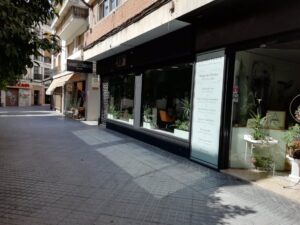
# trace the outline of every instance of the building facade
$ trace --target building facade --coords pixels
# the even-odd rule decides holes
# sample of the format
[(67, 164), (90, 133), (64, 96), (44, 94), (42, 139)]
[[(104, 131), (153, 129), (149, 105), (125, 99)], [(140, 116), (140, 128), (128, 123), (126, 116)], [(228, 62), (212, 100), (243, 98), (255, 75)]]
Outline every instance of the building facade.
[[(48, 86), (45, 86), (45, 80), (50, 79), (51, 75), (51, 54), (46, 51), (40, 51), (41, 55), (37, 57), (32, 57), (32, 61), (34, 61), (34, 66), (31, 68), (27, 68), (27, 74), (23, 75), (21, 79), (18, 82), (18, 83), (12, 86), (8, 86), (6, 91), (2, 90), (1, 93), (1, 102), (2, 106), (25, 106), (40, 105), (49, 104), (49, 100), (45, 94), (45, 90)], [(53, 33), (49, 25), (46, 24), (35, 30), (42, 37), (44, 33)]]
[[(279, 1), (245, 1), (227, 0), (223, 1), (205, 0), (158, 0), (128, 1), (107, 0), (103, 1), (87, 1), (90, 6), (89, 13), (89, 28), (84, 35), (84, 60), (97, 62), (97, 73), (101, 78), (101, 121), (108, 128), (123, 132), (216, 169), (228, 168), (252, 168), (253, 152), (246, 148), (247, 135), (253, 133), (252, 112), (265, 118), (264, 128), (269, 137), (277, 141), (275, 146), (267, 146), (271, 149), (276, 171), (285, 169), (285, 144), (281, 138), (290, 123), (295, 122), (291, 115), (293, 111), (289, 105), (292, 99), (299, 94), (300, 88), (297, 76), (298, 69), (299, 39), (298, 34), (300, 26), (297, 16), (299, 12), (299, 3), (293, 2), (283, 3)], [(255, 146), (258, 153), (261, 146)]]
[(61, 52), (53, 56), (53, 79), (47, 91), (47, 94), (52, 96), (52, 105), (53, 109), (57, 110), (67, 115), (73, 116), (75, 118), (91, 120), (98, 120), (99, 112), (100, 98), (98, 82), (98, 77), (93, 73), (87, 73), (72, 71), (68, 71), (67, 60), (79, 61), (83, 61), (83, 47), (84, 33), (88, 28), (88, 10), (86, 5), (82, 1), (76, 0), (67, 0), (59, 7), (59, 16), (53, 22), (51, 26), (56, 33), (61, 39)]

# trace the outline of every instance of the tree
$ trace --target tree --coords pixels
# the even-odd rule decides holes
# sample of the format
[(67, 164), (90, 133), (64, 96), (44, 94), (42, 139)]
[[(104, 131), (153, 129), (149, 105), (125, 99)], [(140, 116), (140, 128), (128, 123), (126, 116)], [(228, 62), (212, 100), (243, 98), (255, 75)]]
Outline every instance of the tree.
[(60, 50), (59, 43), (59, 37), (54, 34), (46, 34), (41, 35), (37, 32), (37, 28), (51, 20), (57, 15), (55, 6), (62, 3), (62, 0), (0, 0), (0, 22), (1, 26), (0, 31), (0, 47), (1, 51), (0, 58), (0, 89), (4, 88), (9, 84), (15, 84), (18, 79), (24, 74), (26, 74), (26, 68), (32, 68), (35, 62), (31, 59), (33, 55), (36, 57), (41, 55), (40, 51), (47, 51), (51, 52)]

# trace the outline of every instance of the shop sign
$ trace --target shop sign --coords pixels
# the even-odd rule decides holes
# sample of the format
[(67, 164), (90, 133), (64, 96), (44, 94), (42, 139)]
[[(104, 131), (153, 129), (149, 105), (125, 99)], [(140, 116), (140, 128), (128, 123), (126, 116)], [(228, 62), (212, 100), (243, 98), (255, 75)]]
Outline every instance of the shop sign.
[(74, 60), (67, 59), (67, 71), (70, 71), (84, 73), (92, 73), (93, 71), (93, 63), (88, 61), (84, 61)]
[(19, 83), (15, 85), (18, 87), (24, 87), (28, 88), (31, 86), (27, 83)]
[(92, 80), (92, 85), (91, 83), (92, 89), (99, 89), (100, 83), (100, 79), (97, 77), (93, 77)]
[(224, 69), (224, 51), (218, 51), (214, 52), (199, 55), (197, 59), (194, 82), (194, 92), (193, 101), (191, 135), (191, 158), (213, 167), (218, 168), (220, 132), (221, 122), (222, 100)]

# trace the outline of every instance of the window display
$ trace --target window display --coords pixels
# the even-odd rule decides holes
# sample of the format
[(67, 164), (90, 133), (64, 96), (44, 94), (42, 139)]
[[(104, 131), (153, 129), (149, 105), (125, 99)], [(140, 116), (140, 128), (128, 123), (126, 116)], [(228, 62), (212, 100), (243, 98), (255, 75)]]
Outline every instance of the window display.
[(85, 81), (81, 81), (77, 82), (67, 83), (65, 87), (66, 91), (65, 97), (65, 101), (66, 115), (72, 117), (76, 119), (83, 119), (85, 116), (85, 102), (86, 98), (85, 87)]
[[(289, 112), (289, 105), (293, 98), (299, 93), (300, 87), (300, 80), (297, 78), (300, 70), (300, 66), (295, 59), (295, 56), (300, 54), (299, 50), (282, 49), (279, 44), (275, 49), (267, 48), (251, 49), (251, 50), (236, 52), (236, 58), (234, 76), (233, 94), (232, 117), (231, 145), (230, 150), (230, 167), (247, 169), (260, 168), (265, 170), (269, 168), (280, 170), (284, 170), (286, 166), (285, 160), (286, 156), (286, 144), (283, 138), (287, 127), (294, 122), (292, 117)], [(245, 147), (245, 142), (249, 142), (254, 143), (250, 153)]]
[(124, 122), (128, 124), (133, 125), (134, 120), (133, 119), (134, 97), (135, 75), (133, 74), (129, 74), (131, 75), (120, 75), (113, 77), (109, 79), (109, 102), (107, 118), (109, 119), (116, 120), (122, 122)]
[(163, 132), (167, 134), (171, 134), (180, 138), (188, 139), (190, 126), (190, 97), (192, 77), (192, 64), (183, 64), (181, 65), (171, 66), (167, 67), (147, 70), (143, 75), (142, 104), (142, 115), (143, 113), (142, 127), (153, 130)]

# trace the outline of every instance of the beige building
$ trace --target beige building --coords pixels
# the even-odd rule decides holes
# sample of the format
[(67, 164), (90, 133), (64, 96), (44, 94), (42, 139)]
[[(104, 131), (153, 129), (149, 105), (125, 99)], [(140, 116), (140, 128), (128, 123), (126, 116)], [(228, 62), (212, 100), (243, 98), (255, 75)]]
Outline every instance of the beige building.
[[(27, 68), (27, 74), (23, 75), (22, 79), (19, 80), (17, 84), (12, 86), (8, 86), (6, 91), (1, 90), (1, 100), (2, 106), (28, 106), (49, 104), (49, 102), (45, 101), (46, 97), (45, 94), (45, 90), (46, 86), (44, 84), (44, 80), (51, 78), (51, 54), (45, 51), (41, 51), (41, 56), (36, 57), (32, 57), (32, 60), (36, 62), (32, 68)], [(46, 24), (40, 27), (41, 28), (35, 31), (39, 33), (40, 37), (45, 33), (52, 33), (50, 26)]]
[(92, 120), (98, 120), (100, 108), (100, 97), (99, 78), (95, 73), (95, 69), (89, 73), (72, 70), (67, 66), (67, 62), (71, 60), (76, 63), (80, 63), (83, 59), (84, 32), (86, 32), (88, 28), (88, 7), (79, 0), (66, 0), (59, 8), (59, 17), (54, 20), (51, 26), (52, 28), (61, 39), (61, 43), (62, 51), (56, 55), (53, 56), (53, 62), (52, 66), (54, 71), (53, 81), (52, 82), (47, 90), (46, 94), (52, 96), (52, 101), (53, 109), (60, 111), (66, 115), (81, 119)]

